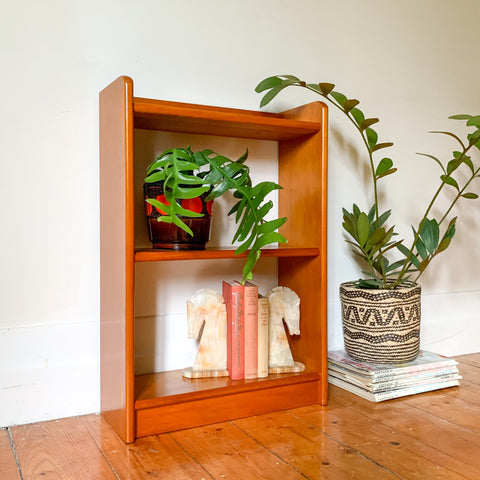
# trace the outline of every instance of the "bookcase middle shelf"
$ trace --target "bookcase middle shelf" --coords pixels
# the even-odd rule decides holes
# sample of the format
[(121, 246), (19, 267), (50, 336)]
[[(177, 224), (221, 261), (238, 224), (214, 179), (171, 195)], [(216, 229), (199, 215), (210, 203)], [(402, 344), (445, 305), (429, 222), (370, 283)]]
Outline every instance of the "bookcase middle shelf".
[[(184, 260), (200, 260), (223, 259), (243, 258), (248, 255), (248, 251), (239, 255), (235, 255), (235, 249), (226, 247), (224, 248), (208, 248), (204, 250), (183, 250), (174, 251), (170, 250), (148, 249), (140, 248), (135, 250), (135, 262), (141, 262), (163, 261)], [(319, 247), (287, 247), (277, 248), (266, 248), (262, 249), (262, 257), (317, 257), (320, 253)]]

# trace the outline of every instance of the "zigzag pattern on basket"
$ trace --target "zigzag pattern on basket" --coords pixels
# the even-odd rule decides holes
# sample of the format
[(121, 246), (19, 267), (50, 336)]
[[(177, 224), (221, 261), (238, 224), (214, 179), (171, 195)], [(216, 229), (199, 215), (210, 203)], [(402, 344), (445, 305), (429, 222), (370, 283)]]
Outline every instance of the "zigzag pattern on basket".
[(379, 325), (383, 326), (387, 325), (404, 324), (410, 324), (420, 319), (420, 311), (418, 305), (414, 304), (404, 307), (394, 307), (389, 309), (387, 315), (378, 308), (366, 308), (362, 306), (359, 307), (355, 305), (344, 305), (343, 312), (343, 318), (347, 321), (352, 324), (356, 323), (360, 325)]
[(371, 344), (378, 344), (391, 342), (398, 343), (404, 343), (410, 340), (414, 339), (418, 339), (420, 334), (419, 330), (415, 329), (410, 331), (404, 335), (389, 333), (391, 334), (379, 335), (368, 335), (363, 332), (356, 332), (352, 331), (345, 327), (344, 332), (345, 338), (357, 340), (361, 339)]

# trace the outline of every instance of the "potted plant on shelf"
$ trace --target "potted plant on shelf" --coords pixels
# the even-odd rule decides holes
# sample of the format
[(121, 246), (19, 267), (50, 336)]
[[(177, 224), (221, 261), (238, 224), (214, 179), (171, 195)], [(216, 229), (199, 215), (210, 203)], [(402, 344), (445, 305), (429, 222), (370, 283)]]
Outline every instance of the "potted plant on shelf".
[[(277, 242), (286, 243), (286, 239), (276, 230), (286, 222), (287, 217), (266, 221), (265, 217), (273, 206), (273, 202), (265, 199), (268, 194), (283, 187), (273, 182), (262, 182), (256, 185), (252, 185), (249, 168), (245, 163), (248, 151), (237, 160), (233, 160), (209, 150), (194, 152), (189, 147), (168, 149), (161, 153), (147, 169), (144, 189), (146, 200), (146, 210), (150, 239), (155, 247), (186, 248), (205, 248), (210, 228), (211, 202), (230, 190), (237, 201), (228, 213), (235, 216), (237, 227), (232, 242), (242, 242), (234, 252), (238, 255), (249, 250), (243, 270), (242, 283), (252, 279), (252, 270), (260, 257), (262, 248)], [(174, 234), (170, 246), (164, 237), (169, 234)], [(153, 233), (159, 234), (160, 238), (154, 238)]]
[[(358, 107), (359, 101), (337, 91), (334, 84), (328, 83), (309, 84), (291, 75), (267, 77), (256, 88), (256, 92), (266, 92), (261, 101), (261, 106), (265, 106), (282, 90), (291, 86), (301, 87), (318, 94), (339, 110), (343, 112), (359, 133), (366, 149), (373, 187), (373, 205), (364, 211), (355, 204), (351, 210), (343, 209), (343, 226), (353, 253), (363, 266), (363, 277), (357, 281), (344, 283), (340, 287), (345, 348), (349, 355), (359, 360), (381, 363), (391, 363), (411, 361), (418, 355), (420, 335), (420, 298), (421, 288), (417, 281), (435, 257), (448, 248), (455, 234), (456, 217), (450, 218), (451, 210), (460, 199), (475, 199), (479, 196), (469, 190), (473, 180), (480, 175), (480, 166), (474, 163), (471, 156), (472, 151), (480, 148), (480, 115), (454, 115), (451, 119), (466, 121), (467, 127), (474, 127), (464, 140), (452, 132), (431, 132), (449, 136), (457, 142), (457, 148), (447, 162), (443, 162), (433, 155), (419, 154), (434, 160), (440, 169), (439, 185), (418, 224), (412, 227), (413, 238), (408, 245), (403, 239), (398, 241), (394, 226), (387, 226), (392, 211), (381, 211), (378, 192), (379, 182), (397, 170), (389, 157), (383, 157), (377, 162), (373, 155), (394, 144), (390, 142), (379, 142), (377, 132), (371, 127), (378, 122), (378, 118), (367, 118)], [(433, 208), (443, 190), (449, 188), (454, 192), (443, 214), (435, 218)], [(395, 259), (390, 259), (394, 252), (400, 256)], [(455, 175), (462, 170), (462, 177)]]

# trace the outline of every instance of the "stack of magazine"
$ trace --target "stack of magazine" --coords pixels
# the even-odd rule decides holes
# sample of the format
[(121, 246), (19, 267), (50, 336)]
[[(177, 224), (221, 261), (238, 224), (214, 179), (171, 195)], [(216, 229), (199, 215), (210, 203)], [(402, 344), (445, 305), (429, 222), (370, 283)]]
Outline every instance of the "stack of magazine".
[(459, 381), (462, 377), (459, 374), (457, 361), (431, 352), (421, 351), (416, 359), (408, 363), (387, 365), (363, 362), (355, 360), (348, 356), (344, 350), (328, 352), (328, 382), (373, 402), (379, 402), (405, 396), (459, 385)]

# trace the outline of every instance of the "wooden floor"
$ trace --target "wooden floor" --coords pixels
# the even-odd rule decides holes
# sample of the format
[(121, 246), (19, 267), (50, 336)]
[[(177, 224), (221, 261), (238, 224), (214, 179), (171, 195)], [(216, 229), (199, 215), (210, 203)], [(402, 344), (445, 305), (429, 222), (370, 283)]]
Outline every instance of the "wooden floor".
[(401, 479), (435, 480), (480, 479), (480, 353), (458, 357), (463, 378), (461, 386), (377, 404), (371, 403), (335, 387), (331, 387), (329, 405), (307, 407), (141, 439), (129, 446), (125, 445), (97, 414), (9, 428), (0, 430), (0, 480), (57, 479), (65, 480), (102, 479), (228, 479), (252, 480), (341, 479), (378, 480)]

